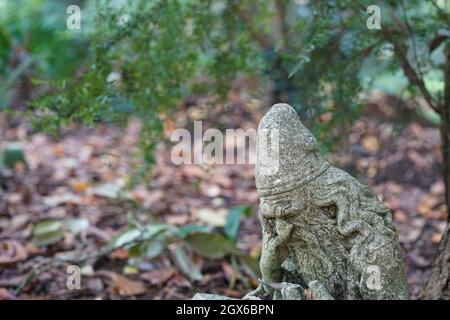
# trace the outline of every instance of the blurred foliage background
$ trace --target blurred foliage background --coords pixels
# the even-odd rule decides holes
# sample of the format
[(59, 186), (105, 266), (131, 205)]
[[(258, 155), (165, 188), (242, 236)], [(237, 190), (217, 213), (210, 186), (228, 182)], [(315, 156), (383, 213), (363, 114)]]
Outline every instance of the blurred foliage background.
[[(370, 1), (323, 1), (319, 2), (270, 0), (248, 1), (124, 1), (80, 1), (82, 24), (81, 30), (67, 30), (65, 26), (67, 1), (24, 1), (4, 1), (0, 21), (0, 50), (2, 85), (1, 105), (5, 108), (27, 104), (45, 129), (56, 131), (60, 124), (78, 120), (91, 124), (99, 120), (119, 121), (131, 114), (144, 118), (142, 145), (146, 160), (153, 161), (152, 153), (162, 128), (160, 115), (177, 107), (184, 98), (197, 92), (206, 92), (221, 99), (238, 75), (258, 75), (266, 83), (272, 102), (285, 101), (292, 104), (324, 143), (324, 149), (328, 150), (344, 131), (346, 126), (357, 118), (367, 92), (374, 88), (409, 99), (421, 96), (437, 103), (444, 94), (445, 43), (448, 36), (448, 15), (444, 1), (380, 1), (382, 29), (369, 30), (366, 23)], [(418, 104), (416, 111), (437, 124), (440, 119), (436, 113)], [(422, 83), (414, 82), (403, 64), (406, 57)], [(18, 83), (31, 89), (15, 98), (10, 89)]]
[(322, 143), (324, 151), (329, 150), (357, 117), (368, 93), (375, 88), (414, 102), (414, 111), (437, 125), (441, 122), (446, 186), (450, 180), (450, 123), (449, 106), (448, 62), (449, 14), (447, 1), (385, 1), (379, 4), (382, 29), (368, 29), (368, 1), (323, 1), (319, 2), (274, 0), (246, 1), (124, 1), (81, 1), (82, 30), (69, 30), (63, 27), (68, 2), (35, 1), (4, 1), (0, 24), (2, 68), (1, 104), (6, 108), (27, 106), (26, 111), (33, 114), (32, 121), (47, 130), (56, 132), (61, 124), (81, 120), (89, 125), (101, 120), (119, 122), (131, 114), (143, 119), (141, 146), (146, 163), (154, 162), (154, 149), (160, 139), (163, 127), (161, 119), (190, 95), (202, 91), (222, 99), (238, 75), (257, 75), (269, 85), (271, 103), (284, 101), (293, 105)]

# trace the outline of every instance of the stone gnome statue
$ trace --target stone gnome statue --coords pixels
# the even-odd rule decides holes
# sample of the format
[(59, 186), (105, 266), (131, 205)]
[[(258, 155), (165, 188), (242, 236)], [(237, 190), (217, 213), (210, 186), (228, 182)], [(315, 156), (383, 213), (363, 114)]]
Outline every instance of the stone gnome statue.
[[(345, 172), (332, 166), (320, 156), (317, 140), (302, 124), (293, 108), (286, 104), (275, 104), (259, 123), (256, 171), (256, 185), (260, 200), (260, 219), (263, 231), (263, 246), (260, 264), (262, 277), (260, 286), (245, 297), (249, 299), (266, 296), (276, 299), (304, 298), (304, 289), (310, 289), (314, 299), (407, 299), (408, 295), (401, 250), (390, 210), (381, 203), (373, 191)], [(298, 294), (288, 295), (299, 288)]]

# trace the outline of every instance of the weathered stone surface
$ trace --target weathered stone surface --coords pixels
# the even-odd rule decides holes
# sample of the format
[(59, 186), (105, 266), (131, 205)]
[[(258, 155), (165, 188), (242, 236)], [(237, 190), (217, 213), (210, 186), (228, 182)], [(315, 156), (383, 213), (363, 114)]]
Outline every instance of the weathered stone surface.
[[(312, 134), (303, 126), (293, 108), (286, 104), (278, 104), (273, 106), (263, 118), (258, 129), (258, 157), (256, 167), (256, 183), (260, 199), (260, 218), (263, 228), (263, 246), (260, 264), (263, 280), (261, 286), (246, 297), (268, 294), (275, 299), (285, 298), (280, 291), (267, 284), (286, 282), (310, 289), (315, 299), (406, 299), (408, 296), (401, 250), (390, 212), (377, 198), (373, 191), (345, 172), (328, 164), (320, 155), (318, 143)], [(260, 134), (275, 131), (279, 136), (278, 155), (269, 155), (274, 149), (267, 143), (261, 143)]]
[(192, 298), (192, 300), (239, 300), (225, 296), (212, 294), (202, 293), (196, 293)]

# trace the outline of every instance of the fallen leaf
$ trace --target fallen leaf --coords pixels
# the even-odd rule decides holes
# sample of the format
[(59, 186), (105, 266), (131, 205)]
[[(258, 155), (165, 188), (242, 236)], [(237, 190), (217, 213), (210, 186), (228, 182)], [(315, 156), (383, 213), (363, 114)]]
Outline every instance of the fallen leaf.
[(426, 167), (427, 165), (427, 161), (425, 157), (421, 154), (418, 152), (414, 150), (410, 150), (407, 154), (408, 158), (413, 162), (414, 167), (420, 170)]
[(23, 195), (20, 193), (19, 193), (15, 192), (17, 193), (12, 193), (7, 196), (6, 199), (10, 204), (20, 204), (23, 200)]
[(200, 185), (200, 189), (203, 194), (211, 198), (214, 198), (220, 195), (221, 193), (221, 188), (217, 185), (212, 185), (203, 183)]
[(89, 228), (90, 224), (89, 220), (84, 218), (80, 218), (76, 219), (69, 219), (65, 221), (65, 223), (67, 227), (72, 233), (76, 234), (80, 232)]
[(426, 268), (430, 266), (431, 264), (431, 262), (415, 252), (416, 251), (412, 251), (407, 254), (407, 258), (409, 258), (417, 267), (422, 268)]
[(419, 239), (420, 235), (421, 235), (426, 222), (425, 223), (425, 219), (421, 218), (415, 218), (409, 223), (411, 224), (400, 225), (398, 226), (399, 230), (399, 241), (402, 243), (412, 243)]
[(8, 291), (8, 290), (4, 288), (0, 288), (0, 300), (14, 300), (17, 298), (12, 294)]
[(445, 191), (445, 185), (443, 181), (437, 181), (439, 182), (435, 182), (431, 187), (430, 190), (433, 195), (444, 195)]
[(146, 286), (142, 282), (138, 281), (131, 280), (126, 277), (114, 272), (108, 271), (100, 271), (96, 274), (108, 277), (112, 281), (113, 289), (115, 292), (122, 296), (133, 296), (142, 294), (146, 292), (147, 290)]
[(190, 218), (189, 215), (185, 214), (178, 214), (176, 215), (168, 215), (165, 217), (165, 221), (169, 224), (176, 225), (184, 225), (188, 223)]
[(87, 283), (86, 285), (87, 289), (95, 293), (101, 293), (103, 290), (104, 292), (104, 286), (102, 280), (98, 278), (87, 278)]
[(441, 205), (436, 209), (434, 210), (432, 216), (430, 217), (438, 219), (446, 220), (446, 219), (448, 215), (448, 210), (446, 205), (445, 203)]
[(17, 288), (21, 283), (23, 283), (25, 275), (21, 275), (19, 276), (14, 276), (0, 279), (0, 287), (13, 287)]
[(167, 284), (168, 287), (185, 288), (191, 288), (192, 286), (190, 282), (182, 275), (178, 273), (177, 273), (171, 278), (170, 278)]
[(66, 217), (67, 213), (67, 207), (63, 206), (58, 206), (60, 207), (57, 207), (50, 209), (49, 214), (49, 218), (58, 219), (63, 219)]
[(168, 281), (176, 272), (176, 269), (172, 267), (169, 267), (165, 268), (157, 269), (150, 271), (141, 274), (140, 277), (144, 280), (148, 282), (152, 285), (161, 285)]
[(425, 204), (420, 203), (416, 208), (417, 213), (425, 217), (429, 217), (430, 214), (432, 209), (428, 206)]
[(429, 217), (433, 213), (433, 209), (442, 201), (439, 198), (434, 195), (426, 194), (425, 194), (420, 197), (420, 202), (418, 206), (416, 207), (416, 211), (421, 215), (425, 217)]
[(442, 238), (442, 234), (440, 233), (436, 233), (432, 235), (431, 240), (434, 243), (438, 243), (440, 242)]
[(407, 222), (408, 218), (405, 212), (401, 210), (396, 210), (393, 215), (394, 215), (395, 222), (396, 221), (400, 223), (405, 223)]
[(37, 247), (30, 242), (29, 242), (25, 244), (25, 250), (27, 251), (28, 255), (40, 255), (44, 254), (46, 249), (45, 248), (41, 248)]
[(80, 181), (73, 183), (72, 186), (75, 192), (80, 193), (81, 193), (87, 190), (90, 186), (88, 182), (84, 181)]
[(221, 227), (225, 226), (227, 213), (228, 213), (228, 210), (224, 209), (219, 209), (201, 208), (195, 211), (195, 213), (196, 217), (200, 220), (204, 222), (209, 225), (217, 227)]
[(231, 265), (226, 261), (222, 261), (221, 264), (222, 269), (228, 281), (231, 283), (236, 280), (237, 276), (235, 271)]
[(10, 230), (18, 230), (26, 226), (30, 219), (30, 217), (28, 214), (24, 213), (23, 214), (19, 214), (14, 216), (12, 219), (10, 224), (9, 227)]
[(104, 183), (106, 184), (99, 185), (91, 189), (93, 195), (100, 197), (112, 199), (116, 199), (121, 197), (126, 198), (131, 198), (131, 196), (129, 192), (124, 192), (123, 189), (123, 185), (120, 183)]
[(120, 248), (113, 250), (109, 255), (110, 258), (120, 260), (127, 260), (129, 256), (128, 251), (128, 250), (123, 248)]
[(195, 165), (185, 165), (187, 166), (183, 166), (182, 169), (183, 173), (188, 177), (193, 178), (205, 178), (207, 175), (205, 171), (200, 167)]
[(174, 130), (174, 123), (172, 119), (168, 118), (163, 121), (164, 129), (164, 131), (167, 136), (170, 136)]
[(10, 227), (10, 219), (8, 218), (0, 218), (0, 230), (5, 230)]
[(371, 153), (375, 153), (378, 152), (379, 148), (379, 142), (377, 137), (373, 136), (367, 136), (362, 139), (362, 145), (364, 149)]
[(13, 240), (4, 240), (0, 242), (0, 266), (12, 265), (27, 258), (27, 252), (23, 246), (17, 241)]
[(81, 267), (81, 275), (90, 276), (94, 276), (95, 274), (95, 272), (92, 265), (90, 264), (85, 264), (85, 265)]
[(53, 155), (57, 157), (63, 157), (65, 154), (64, 146), (60, 143), (53, 145), (52, 150)]
[(78, 196), (75, 195), (71, 193), (64, 193), (66, 194), (61, 194), (45, 197), (43, 198), (44, 204), (48, 206), (53, 208), (59, 206), (63, 204), (73, 204), (78, 205), (82, 203), (82, 199)]

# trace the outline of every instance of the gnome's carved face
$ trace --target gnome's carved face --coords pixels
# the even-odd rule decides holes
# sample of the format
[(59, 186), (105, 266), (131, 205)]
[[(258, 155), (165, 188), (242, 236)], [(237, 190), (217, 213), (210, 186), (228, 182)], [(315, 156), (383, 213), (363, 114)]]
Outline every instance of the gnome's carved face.
[[(309, 240), (305, 235), (304, 229), (327, 229), (338, 237), (336, 214), (336, 208), (331, 206), (327, 207), (321, 207), (317, 206), (310, 199), (312, 190), (308, 187), (304, 188), (299, 188), (283, 193), (270, 196), (261, 197), (260, 206), (260, 211), (263, 224), (268, 225), (268, 232), (275, 236), (280, 237), (280, 240), (291, 240), (292, 242), (299, 241), (307, 245)], [(317, 238), (322, 237), (318, 233)]]
[(347, 272), (347, 252), (343, 244), (342, 237), (337, 228), (334, 208), (324, 208), (316, 206), (310, 199), (311, 190), (308, 186), (284, 193), (261, 198), (260, 210), (264, 232), (268, 233), (269, 237), (274, 236), (288, 247), (291, 254), (294, 259), (301, 277), (306, 285), (311, 281), (318, 280), (327, 287), (330, 293), (340, 297), (345, 291), (345, 276)]
[(262, 197), (260, 205), (261, 218), (263, 219), (265, 225), (267, 225), (270, 230), (265, 230), (270, 233), (279, 236), (281, 241), (287, 241), (291, 237), (292, 225), (292, 221), (296, 220), (300, 217), (301, 213), (305, 211), (304, 202), (298, 200), (299, 198), (294, 197), (292, 192), (286, 192), (284, 193), (278, 194), (271, 196)]

